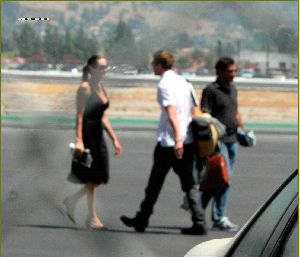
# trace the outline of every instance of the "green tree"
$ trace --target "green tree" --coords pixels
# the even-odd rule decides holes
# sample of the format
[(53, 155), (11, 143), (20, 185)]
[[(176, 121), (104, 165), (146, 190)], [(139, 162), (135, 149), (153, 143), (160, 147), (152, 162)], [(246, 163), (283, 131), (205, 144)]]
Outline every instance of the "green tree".
[(40, 54), (41, 52), (41, 41), (39, 37), (31, 26), (27, 23), (21, 25), (19, 32), (14, 31), (13, 34), (13, 39), (15, 43), (18, 50), (19, 55), (26, 58), (31, 56), (35, 54)]
[(233, 45), (229, 42), (225, 45), (224, 49), (224, 53), (223, 54), (227, 56), (234, 56), (236, 52), (236, 51)]
[(188, 48), (193, 46), (193, 43), (191, 38), (190, 37), (186, 32), (182, 32), (177, 35), (178, 48)]
[(4, 37), (2, 38), (1, 51), (2, 52), (6, 52), (13, 51), (13, 47), (12, 40), (8, 38)]
[(74, 54), (75, 50), (73, 38), (72, 34), (69, 28), (66, 28), (64, 40), (63, 44), (63, 48), (62, 49), (63, 53), (62, 53), (63, 55), (70, 54)]
[(114, 37), (117, 24), (113, 22), (109, 21), (107, 21), (102, 24), (103, 25), (99, 28), (99, 32), (98, 33), (100, 38), (104, 39), (102, 40), (104, 41), (108, 40)]
[(286, 27), (281, 27), (273, 37), (273, 39), (278, 48), (278, 51), (284, 53), (297, 53), (298, 45), (298, 37), (296, 33), (292, 28)]
[(205, 59), (206, 63), (206, 68), (210, 70), (212, 72), (214, 71), (214, 67), (216, 59), (216, 57), (213, 53), (213, 51), (211, 51), (206, 55)]
[(75, 33), (73, 41), (74, 45), (74, 55), (75, 55), (83, 62), (87, 60), (90, 56), (98, 53), (98, 42), (95, 36), (88, 36), (85, 32), (83, 28), (83, 26), (80, 26)]
[(47, 56), (49, 61), (54, 64), (60, 63), (62, 58), (63, 53), (62, 48), (63, 50), (63, 37), (60, 32), (59, 34), (58, 28), (57, 26), (51, 25), (48, 24), (45, 31), (45, 35), (43, 39), (43, 47), (45, 55)]
[(190, 60), (189, 57), (185, 56), (181, 56), (183, 57), (179, 57), (176, 63), (178, 64), (176, 65), (179, 69), (183, 69), (188, 68), (190, 64)]
[(113, 63), (118, 64), (124, 64), (124, 63), (133, 65), (137, 66), (136, 54), (137, 48), (134, 36), (131, 29), (130, 28), (124, 21), (120, 20), (116, 28), (114, 35), (106, 41), (106, 45), (105, 49), (108, 56), (112, 61)]
[(65, 15), (64, 13), (59, 13), (58, 16), (58, 23), (59, 23), (61, 27), (65, 27), (66, 26)]
[(138, 72), (148, 70), (150, 63), (150, 57), (149, 48), (147, 43), (144, 39), (137, 44), (136, 61), (136, 67), (138, 70)]
[(203, 51), (199, 49), (195, 49), (192, 53), (191, 58), (192, 56), (192, 60), (197, 61), (199, 61), (203, 59), (205, 55), (204, 55)]
[(74, 54), (82, 61), (86, 60), (85, 59), (85, 56), (83, 47), (82, 46), (84, 43), (86, 39), (86, 35), (84, 31), (82, 26), (81, 26), (75, 31), (74, 40), (73, 38), (74, 48)]
[(99, 44), (97, 38), (93, 35), (88, 37), (87, 38), (83, 47), (84, 51), (84, 55), (85, 59), (87, 59), (91, 56), (97, 54), (99, 50)]
[(70, 16), (72, 17), (68, 18), (67, 22), (66, 27), (71, 29), (72, 27), (72, 29), (77, 28), (79, 27), (78, 22), (75, 18), (76, 17)]

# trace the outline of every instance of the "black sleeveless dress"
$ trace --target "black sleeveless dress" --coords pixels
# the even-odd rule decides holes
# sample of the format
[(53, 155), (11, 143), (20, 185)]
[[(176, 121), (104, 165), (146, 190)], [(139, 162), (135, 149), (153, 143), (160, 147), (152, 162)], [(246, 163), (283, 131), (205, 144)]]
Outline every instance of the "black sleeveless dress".
[(85, 176), (79, 178), (82, 183), (86, 183), (90, 182), (97, 183), (102, 183), (107, 184), (109, 177), (109, 158), (108, 151), (104, 136), (104, 130), (102, 122), (102, 118), (105, 110), (109, 107), (109, 102), (105, 103), (101, 100), (99, 96), (95, 90), (91, 88), (91, 94), (86, 101), (85, 110), (83, 118), (83, 125), (82, 132), (84, 147), (90, 150), (93, 160), (91, 167), (88, 171)]

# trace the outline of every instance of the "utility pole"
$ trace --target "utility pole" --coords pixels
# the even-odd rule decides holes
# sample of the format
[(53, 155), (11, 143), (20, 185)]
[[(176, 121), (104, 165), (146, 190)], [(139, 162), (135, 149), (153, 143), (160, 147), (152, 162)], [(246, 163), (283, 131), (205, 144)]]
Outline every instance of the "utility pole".
[(240, 60), (241, 46), (241, 41), (239, 38), (237, 41), (237, 66), (240, 67)]
[(222, 42), (219, 40), (218, 39), (217, 46), (217, 55), (218, 59), (220, 59), (222, 55)]
[(270, 50), (269, 43), (267, 43), (266, 50), (266, 76), (269, 77), (269, 54)]

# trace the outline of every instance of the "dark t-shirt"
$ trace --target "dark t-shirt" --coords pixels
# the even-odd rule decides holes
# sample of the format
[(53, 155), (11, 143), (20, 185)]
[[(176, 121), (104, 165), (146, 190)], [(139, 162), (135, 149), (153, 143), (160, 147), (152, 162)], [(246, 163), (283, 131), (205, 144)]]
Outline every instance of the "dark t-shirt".
[(236, 142), (237, 122), (236, 115), (238, 110), (237, 99), (237, 91), (236, 87), (232, 84), (230, 90), (224, 89), (226, 88), (221, 87), (217, 79), (217, 81), (213, 83), (208, 85), (203, 91), (200, 105), (203, 112), (210, 114), (221, 122), (226, 126), (226, 134), (223, 140), (225, 142)]

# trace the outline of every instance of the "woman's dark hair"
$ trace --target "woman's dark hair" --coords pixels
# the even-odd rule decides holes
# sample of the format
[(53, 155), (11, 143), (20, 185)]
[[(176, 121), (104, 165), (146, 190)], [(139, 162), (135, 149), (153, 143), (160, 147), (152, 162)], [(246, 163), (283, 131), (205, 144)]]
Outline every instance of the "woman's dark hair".
[(224, 58), (220, 58), (217, 62), (215, 66), (215, 68), (218, 72), (218, 70), (223, 70), (221, 71), (227, 70), (228, 66), (231, 65), (235, 64), (234, 60), (230, 57), (222, 57)]
[(89, 79), (89, 69), (87, 65), (86, 64), (83, 68), (82, 75), (82, 81), (88, 81)]
[(166, 50), (159, 50), (161, 51), (157, 51), (153, 56), (153, 62), (151, 62), (155, 65), (158, 64), (161, 64), (162, 67), (167, 70), (172, 68), (174, 64), (174, 58), (172, 54), (168, 51)]
[(83, 68), (82, 79), (82, 81), (88, 81), (89, 74), (90, 72), (89, 67), (93, 67), (97, 66), (97, 61), (102, 57), (98, 55), (94, 55), (92, 56), (88, 59), (88, 60), (86, 64)]

